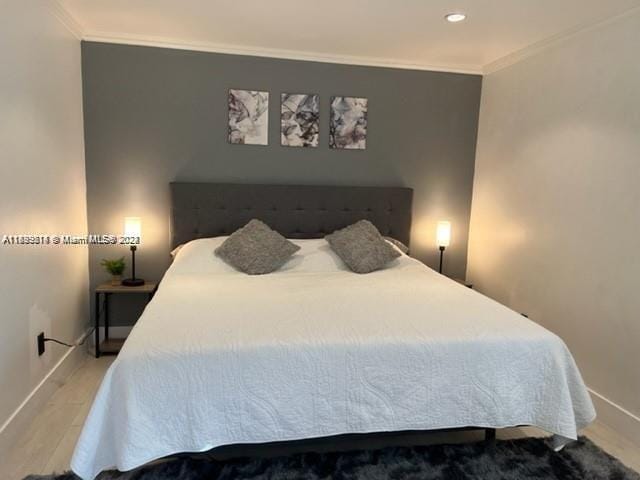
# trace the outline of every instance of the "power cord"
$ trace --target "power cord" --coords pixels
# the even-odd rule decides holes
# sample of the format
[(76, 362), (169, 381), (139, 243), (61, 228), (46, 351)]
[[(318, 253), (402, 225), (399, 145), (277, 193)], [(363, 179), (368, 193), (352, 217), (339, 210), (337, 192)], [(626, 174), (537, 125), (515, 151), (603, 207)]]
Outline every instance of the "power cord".
[(95, 329), (95, 327), (92, 327), (86, 335), (82, 341), (75, 344), (71, 344), (52, 338), (46, 338), (46, 337), (42, 340), (45, 342), (53, 342), (67, 347), (72, 348), (75, 346), (82, 346), (91, 335)]
[(45, 342), (49, 342), (49, 341), (68, 347), (73, 347), (75, 346), (52, 338), (46, 338), (45, 336), (44, 341)]
[[(53, 342), (66, 347), (71, 348), (84, 345), (86, 341), (91, 335), (95, 330), (95, 326), (91, 328), (82, 341), (75, 344), (71, 344), (52, 338), (48, 338), (44, 337), (44, 334), (40, 334), (38, 340), (39, 344), (39, 348), (41, 347), (43, 353), (44, 351), (44, 343), (49, 342)], [(101, 308), (99, 304), (95, 307), (99, 309), (99, 316), (104, 312), (104, 307)]]
[(85, 336), (83, 340), (76, 345), (81, 346), (82, 346), (95, 330), (95, 326), (93, 326)]

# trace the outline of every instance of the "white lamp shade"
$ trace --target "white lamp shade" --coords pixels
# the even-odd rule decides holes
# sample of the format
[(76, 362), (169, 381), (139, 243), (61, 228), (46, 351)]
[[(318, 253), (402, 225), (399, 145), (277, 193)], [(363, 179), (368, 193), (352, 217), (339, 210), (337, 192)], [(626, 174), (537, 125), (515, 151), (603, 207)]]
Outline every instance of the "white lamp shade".
[(440, 221), (437, 225), (437, 230), (436, 234), (438, 246), (447, 247), (450, 245), (451, 235), (451, 223), (448, 221)]
[(124, 222), (124, 236), (129, 237), (141, 237), (141, 221), (140, 217), (125, 217)]

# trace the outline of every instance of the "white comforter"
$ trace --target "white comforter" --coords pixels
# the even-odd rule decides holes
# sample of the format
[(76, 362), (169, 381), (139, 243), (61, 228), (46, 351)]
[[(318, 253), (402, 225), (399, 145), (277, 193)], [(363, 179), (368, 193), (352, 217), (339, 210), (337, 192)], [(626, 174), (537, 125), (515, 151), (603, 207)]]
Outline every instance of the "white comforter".
[(449, 428), (466, 426), (501, 427), (530, 424), (568, 439), (576, 439), (577, 431), (592, 421), (596, 413), (568, 348), (556, 335), (497, 303), (434, 272), (406, 255), (384, 270), (361, 276), (347, 271), (322, 240), (301, 241), (302, 250), (282, 271), (258, 277), (235, 272), (211, 253), (221, 239), (205, 239), (188, 243), (181, 251), (105, 377), (83, 429), (72, 462), (73, 471), (86, 480), (94, 478), (101, 470), (114, 467), (124, 471), (176, 452), (204, 451), (223, 444), (268, 442), (362, 432)]

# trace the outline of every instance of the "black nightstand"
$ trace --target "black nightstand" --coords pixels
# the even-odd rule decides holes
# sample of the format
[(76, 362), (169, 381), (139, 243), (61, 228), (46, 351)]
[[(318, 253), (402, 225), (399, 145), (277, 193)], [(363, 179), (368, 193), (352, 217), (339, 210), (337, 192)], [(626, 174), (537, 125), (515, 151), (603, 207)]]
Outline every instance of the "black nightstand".
[(457, 278), (451, 278), (458, 283), (467, 287), (468, 288), (473, 289), (473, 284), (468, 282), (465, 280)]
[[(147, 294), (147, 301), (151, 300), (157, 288), (158, 283), (152, 282), (148, 282), (140, 286), (133, 286), (113, 285), (109, 283), (102, 284), (96, 288), (95, 293), (95, 355), (97, 359), (101, 354), (110, 355), (117, 355), (125, 339), (110, 339), (109, 334), (109, 299), (112, 294)], [(101, 310), (100, 305), (101, 294), (104, 299), (104, 317), (105, 337), (104, 342), (100, 345), (100, 335), (99, 331)]]

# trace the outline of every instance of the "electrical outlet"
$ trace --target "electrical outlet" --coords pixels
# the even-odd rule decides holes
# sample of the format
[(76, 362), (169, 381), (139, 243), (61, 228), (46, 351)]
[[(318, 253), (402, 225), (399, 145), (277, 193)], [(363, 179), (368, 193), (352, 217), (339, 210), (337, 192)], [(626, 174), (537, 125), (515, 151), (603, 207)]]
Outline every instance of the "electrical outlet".
[(41, 356), (45, 353), (45, 336), (44, 332), (41, 332), (37, 337), (37, 341), (38, 355)]

